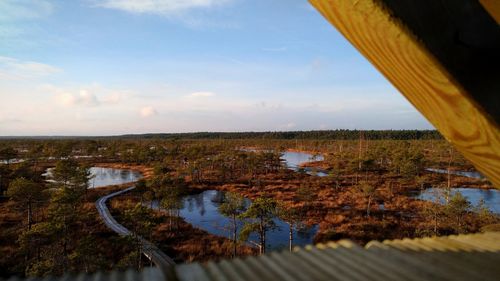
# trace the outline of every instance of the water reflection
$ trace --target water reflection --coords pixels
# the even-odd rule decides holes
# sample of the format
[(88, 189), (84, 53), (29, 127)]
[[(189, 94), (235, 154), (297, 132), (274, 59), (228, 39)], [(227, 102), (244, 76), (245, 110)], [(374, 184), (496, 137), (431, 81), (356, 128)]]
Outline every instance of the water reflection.
[(26, 159), (11, 159), (9, 160), (0, 160), (0, 164), (16, 164), (21, 163), (26, 161)]
[[(456, 171), (450, 170), (450, 174), (455, 175), (478, 179), (485, 179), (485, 177), (481, 174), (478, 172), (474, 171), (468, 172), (470, 171)], [(448, 174), (448, 170), (444, 169), (441, 169), (427, 168), (426, 171), (443, 174)]]
[[(459, 192), (469, 200), (474, 206), (478, 205), (481, 199), (483, 199), (486, 206), (492, 213), (500, 214), (500, 190), (490, 189), (485, 190), (481, 189), (463, 188), (451, 188), (451, 192), (450, 196), (453, 196), (454, 193)], [(436, 202), (438, 198), (443, 197), (439, 195), (445, 191), (443, 189), (437, 188), (429, 188), (419, 193), (416, 197), (417, 198), (422, 200)], [(441, 203), (444, 203), (444, 199), (441, 199)]]
[(105, 186), (122, 184), (134, 182), (142, 178), (141, 172), (125, 169), (102, 168), (100, 167), (90, 167), (90, 172), (93, 177), (89, 182), (89, 188), (96, 188)]
[(328, 175), (327, 171), (321, 169), (309, 167), (301, 167), (300, 164), (307, 163), (317, 161), (321, 161), (325, 158), (321, 155), (314, 155), (309, 153), (299, 152), (291, 152), (287, 151), (283, 152), (281, 157), (284, 161), (287, 168), (298, 172), (302, 171), (310, 175), (316, 176), (323, 177)]
[[(307, 163), (317, 161), (323, 161), (324, 157), (321, 155), (314, 155), (310, 153), (285, 151), (281, 153), (281, 159), (287, 168), (299, 172), (304, 172), (310, 175), (322, 177), (327, 176), (328, 172), (325, 170), (320, 169), (311, 167), (301, 167), (300, 164)], [(241, 151), (252, 152), (272, 152), (272, 150), (262, 150), (250, 148), (242, 148)]]
[[(134, 182), (142, 178), (142, 174), (140, 172), (126, 169), (102, 168), (100, 167), (92, 167), (89, 169), (92, 177), (88, 183), (88, 188), (97, 188), (112, 185), (116, 185)], [(41, 176), (47, 177), (49, 182), (55, 182), (51, 179), (54, 168), (50, 168)]]
[[(224, 197), (224, 193), (216, 190), (210, 190), (197, 194), (187, 196), (183, 198), (183, 207), (180, 211), (180, 216), (187, 222), (196, 227), (204, 230), (212, 234), (224, 237), (231, 238), (232, 233), (230, 228), (231, 220), (219, 213), (218, 209)], [(287, 223), (277, 218), (273, 220), (278, 225), (276, 229), (267, 232), (267, 237), (266, 246), (271, 250), (283, 249), (288, 247), (289, 227)], [(294, 230), (294, 245), (301, 246), (307, 245), (313, 243), (313, 239), (318, 230), (318, 224), (311, 227)], [(258, 241), (257, 234), (251, 234), (249, 240)], [(247, 207), (251, 204), (251, 200), (245, 199)], [(154, 201), (153, 206), (157, 209), (158, 203)], [(239, 222), (238, 228), (241, 229), (243, 222)]]
[(301, 164), (316, 161), (320, 161), (324, 160), (324, 159), (322, 155), (314, 155), (309, 153), (299, 152), (293, 152), (285, 151), (287, 152), (283, 152), (281, 157), (285, 162), (288, 168), (293, 169), (297, 169), (299, 168)]

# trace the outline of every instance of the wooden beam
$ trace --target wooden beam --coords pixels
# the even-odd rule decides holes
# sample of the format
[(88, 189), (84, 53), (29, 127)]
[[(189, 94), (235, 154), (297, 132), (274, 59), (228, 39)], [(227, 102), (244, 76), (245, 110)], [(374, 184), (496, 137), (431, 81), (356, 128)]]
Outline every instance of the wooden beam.
[(480, 107), (500, 125), (500, 85), (498, 77), (500, 77), (500, 26), (477, 0), (377, 0), (389, 11), (391, 15), (405, 26), (426, 48), (441, 65)]
[(494, 119), (500, 116), (490, 116), (473, 98), (473, 94), (465, 90), (463, 85), (459, 83), (456, 77), (437, 59), (414, 33), (384, 5), (383, 1), (371, 0), (310, 0), (311, 4), (333, 25), (428, 119), (441, 133), (448, 140), (468, 159), (493, 183), (495, 187), (500, 188), (500, 129)]
[(500, 1), (496, 0), (479, 0), (479, 1), (489, 14), (495, 19), (498, 24), (500, 24)]

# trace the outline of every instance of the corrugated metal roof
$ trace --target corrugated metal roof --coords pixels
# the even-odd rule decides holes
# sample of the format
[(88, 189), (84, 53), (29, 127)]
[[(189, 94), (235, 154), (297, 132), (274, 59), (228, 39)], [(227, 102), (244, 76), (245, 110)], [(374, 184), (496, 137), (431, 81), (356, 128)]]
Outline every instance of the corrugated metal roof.
[(203, 264), (197, 263), (176, 265), (167, 269), (167, 278), (156, 268), (150, 268), (140, 273), (130, 271), (123, 273), (115, 272), (108, 274), (83, 275), (50, 280), (166, 280), (186, 281), (191, 280), (207, 281), (286, 280), (294, 281), (313, 280), (423, 280), (500, 280), (500, 232), (490, 232), (488, 233), (415, 239), (407, 239), (378, 242), (372, 241), (363, 248), (350, 241), (346, 240), (302, 248), (298, 248), (293, 252), (273, 252), (262, 256), (241, 258)]
[(205, 265), (195, 264), (180, 265), (173, 268), (177, 280), (297, 280), (430, 280), (500, 280), (500, 233), (487, 233), (467, 235), (414, 239), (408, 239), (378, 242), (370, 242), (364, 249), (348, 240), (296, 249), (294, 253), (283, 252), (279, 253), (274, 252), (264, 256), (224, 261), (218, 263), (210, 262)]

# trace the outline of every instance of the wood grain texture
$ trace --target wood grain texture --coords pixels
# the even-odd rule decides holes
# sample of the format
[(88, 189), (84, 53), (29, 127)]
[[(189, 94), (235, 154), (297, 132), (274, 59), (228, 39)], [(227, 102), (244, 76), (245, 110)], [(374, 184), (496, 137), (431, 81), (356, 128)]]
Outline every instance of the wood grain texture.
[(449, 141), (487, 177), (493, 183), (495, 187), (500, 188), (500, 128), (480, 109), (463, 88), (435, 58), (413, 34), (378, 1), (374, 0), (310, 0), (311, 4), (316, 7), (327, 20), (333, 25), (414, 105), (442, 134)]
[(479, 1), (482, 5), (488, 12), (496, 21), (496, 22), (500, 24), (500, 1), (498, 0), (479, 0)]

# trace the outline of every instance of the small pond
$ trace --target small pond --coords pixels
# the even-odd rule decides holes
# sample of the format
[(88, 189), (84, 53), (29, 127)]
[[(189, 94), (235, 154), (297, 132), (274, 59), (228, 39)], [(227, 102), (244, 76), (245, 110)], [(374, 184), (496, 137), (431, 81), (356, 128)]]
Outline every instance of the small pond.
[(315, 155), (308, 153), (300, 152), (296, 152), (284, 151), (281, 157), (284, 161), (286, 166), (290, 169), (296, 171), (304, 170), (308, 174), (323, 177), (329, 174), (325, 171), (320, 169), (308, 167), (301, 168), (300, 165), (305, 163), (324, 160), (324, 157), (321, 155)]
[[(478, 179), (485, 179), (485, 177), (481, 174), (479, 172), (473, 171), (455, 171), (451, 170), (449, 174), (461, 176)], [(448, 174), (448, 170), (444, 169), (427, 168), (426, 171), (443, 174)]]
[[(462, 188), (451, 188), (451, 196), (455, 192), (459, 192), (470, 201), (473, 206), (477, 206), (482, 198), (485, 204), (489, 209), (492, 213), (500, 214), (500, 190), (492, 189), (484, 189)], [(443, 189), (437, 188), (429, 188), (414, 196), (417, 198), (422, 200), (436, 202), (436, 196), (443, 197), (438, 195), (443, 193)], [(442, 203), (445, 202), (441, 199)]]
[(11, 160), (6, 161), (8, 160), (0, 160), (0, 164), (16, 164), (21, 163), (26, 161), (26, 159), (9, 159)]
[[(281, 153), (281, 158), (287, 168), (295, 171), (299, 171), (301, 170), (306, 172), (307, 174), (317, 176), (323, 177), (328, 175), (327, 171), (315, 168), (309, 167), (305, 167), (301, 168), (300, 165), (305, 163), (324, 160), (324, 157), (321, 155), (314, 155), (310, 153), (286, 151)], [(265, 150), (249, 149), (244, 148), (240, 150), (250, 152), (264, 151)]]
[[(90, 172), (92, 177), (88, 183), (89, 188), (97, 188), (112, 185), (116, 185), (134, 182), (142, 178), (142, 174), (140, 172), (132, 170), (124, 169), (105, 168), (99, 167), (91, 167)], [(46, 180), (49, 181), (54, 181), (50, 180), (52, 174), (53, 168), (49, 168), (43, 175), (50, 179)]]
[(89, 169), (93, 178), (89, 182), (89, 187), (92, 188), (102, 187), (110, 185), (116, 185), (134, 182), (142, 178), (142, 174), (137, 171), (126, 169), (103, 168), (99, 167), (93, 167)]
[[(500, 214), (500, 190), (492, 189), (460, 188), (452, 188), (451, 192), (460, 192), (470, 201), (472, 205), (477, 206), (482, 198), (485, 204), (492, 213)], [(301, 163), (324, 160), (321, 155), (317, 156), (308, 153), (298, 152), (284, 152), (282, 155), (282, 159), (284, 160), (287, 167), (298, 172)], [(417, 198), (428, 201), (435, 201), (435, 196), (439, 189), (437, 188), (429, 188), (414, 196)], [(475, 171), (450, 171), (451, 174), (461, 176), (479, 179), (486, 179), (483, 175)], [(325, 176), (329, 175), (325, 171), (312, 169), (313, 168), (305, 168), (305, 170), (308, 174), (320, 176)], [(441, 169), (428, 168), (427, 171), (437, 173), (447, 174), (449, 170)]]
[[(216, 190), (209, 190), (198, 194), (187, 196), (183, 198), (183, 207), (180, 211), (180, 216), (187, 222), (196, 227), (204, 230), (212, 234), (232, 239), (231, 224), (231, 220), (219, 213), (218, 209), (224, 197), (224, 193)], [(277, 218), (273, 220), (277, 226), (277, 228), (266, 233), (267, 237), (266, 246), (268, 250), (280, 250), (288, 247), (289, 231), (289, 227), (287, 223)], [(314, 226), (293, 230), (294, 239), (293, 246), (299, 246), (309, 245), (313, 243), (313, 239), (319, 227), (315, 224)], [(249, 240), (258, 242), (258, 235), (252, 234)], [(157, 208), (158, 204), (154, 202), (152, 207)], [(248, 206), (251, 204), (251, 200), (246, 200)], [(241, 229), (241, 222), (237, 228)]]

